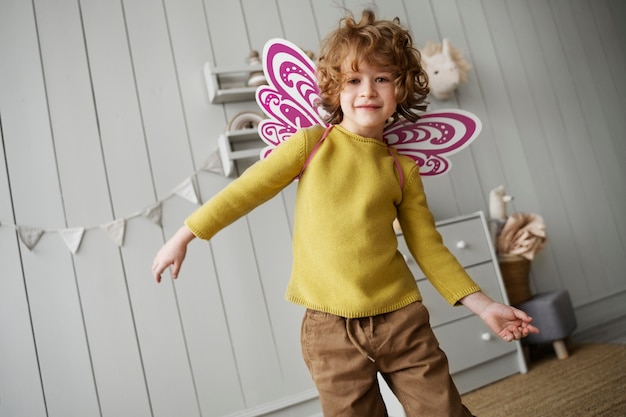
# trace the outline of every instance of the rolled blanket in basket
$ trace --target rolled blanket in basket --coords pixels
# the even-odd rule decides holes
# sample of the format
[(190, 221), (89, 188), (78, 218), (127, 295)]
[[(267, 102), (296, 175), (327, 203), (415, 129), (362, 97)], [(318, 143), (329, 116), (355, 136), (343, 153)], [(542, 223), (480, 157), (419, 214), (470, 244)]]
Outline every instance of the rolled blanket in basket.
[(535, 254), (545, 246), (547, 237), (543, 220), (539, 215), (528, 213), (513, 213), (506, 221), (496, 242), (497, 252), (503, 254), (510, 254), (519, 255), (529, 260), (533, 259)]

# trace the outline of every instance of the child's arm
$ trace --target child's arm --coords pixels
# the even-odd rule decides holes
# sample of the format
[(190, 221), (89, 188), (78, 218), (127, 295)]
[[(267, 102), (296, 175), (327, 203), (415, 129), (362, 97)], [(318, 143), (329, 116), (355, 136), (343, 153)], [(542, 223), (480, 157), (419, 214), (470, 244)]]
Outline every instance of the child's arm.
[(185, 257), (188, 244), (196, 237), (187, 226), (182, 226), (162, 247), (158, 252), (153, 263), (152, 272), (158, 284), (161, 280), (161, 275), (169, 265), (173, 265), (171, 272), (172, 278), (176, 279), (180, 270), (183, 261)]
[(539, 333), (539, 329), (531, 324), (532, 318), (523, 311), (508, 305), (496, 302), (482, 292), (477, 292), (469, 295), (460, 300), (467, 308), (482, 319), (494, 333), (506, 341), (518, 340), (529, 335), (531, 333)]

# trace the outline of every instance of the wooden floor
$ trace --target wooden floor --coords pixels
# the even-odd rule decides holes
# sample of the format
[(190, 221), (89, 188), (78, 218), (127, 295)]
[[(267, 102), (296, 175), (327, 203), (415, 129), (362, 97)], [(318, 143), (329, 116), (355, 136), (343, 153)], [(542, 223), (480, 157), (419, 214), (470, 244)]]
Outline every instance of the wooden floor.
[(623, 316), (605, 323), (595, 328), (586, 330), (581, 332), (575, 332), (571, 340), (576, 343), (609, 343), (626, 344), (626, 316)]

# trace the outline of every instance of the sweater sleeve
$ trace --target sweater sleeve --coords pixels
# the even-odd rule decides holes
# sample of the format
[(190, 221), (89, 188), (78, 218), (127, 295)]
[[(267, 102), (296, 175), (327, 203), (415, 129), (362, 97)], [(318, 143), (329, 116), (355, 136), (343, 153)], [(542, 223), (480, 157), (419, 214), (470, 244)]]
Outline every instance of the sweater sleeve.
[(306, 132), (301, 130), (274, 149), (268, 157), (255, 163), (245, 171), (241, 175), (190, 215), (184, 222), (196, 237), (207, 240), (212, 238), (219, 231), (273, 197), (293, 181), (302, 168), (308, 146), (306, 142), (307, 136)]
[(455, 257), (444, 244), (441, 236), (436, 227), (434, 217), (429, 209), (418, 167), (414, 165), (407, 177), (403, 192), (403, 199), (398, 208), (398, 219), (402, 228), (404, 237), (408, 247), (423, 273), (447, 302), (453, 305), (459, 304), (459, 300), (472, 293), (480, 291), (480, 287), (471, 279), (465, 270)]

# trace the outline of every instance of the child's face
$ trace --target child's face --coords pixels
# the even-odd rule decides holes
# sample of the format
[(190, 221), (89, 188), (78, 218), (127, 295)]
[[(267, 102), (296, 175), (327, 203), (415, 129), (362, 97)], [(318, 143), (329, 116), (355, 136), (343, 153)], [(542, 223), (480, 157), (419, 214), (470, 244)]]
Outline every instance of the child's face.
[(363, 136), (382, 139), (383, 129), (388, 118), (394, 114), (397, 104), (395, 95), (394, 76), (387, 68), (373, 66), (363, 61), (359, 61), (357, 73), (351, 69), (351, 59), (345, 59), (342, 69), (347, 78), (340, 95), (340, 104), (343, 114), (343, 119), (340, 125), (353, 133)]

